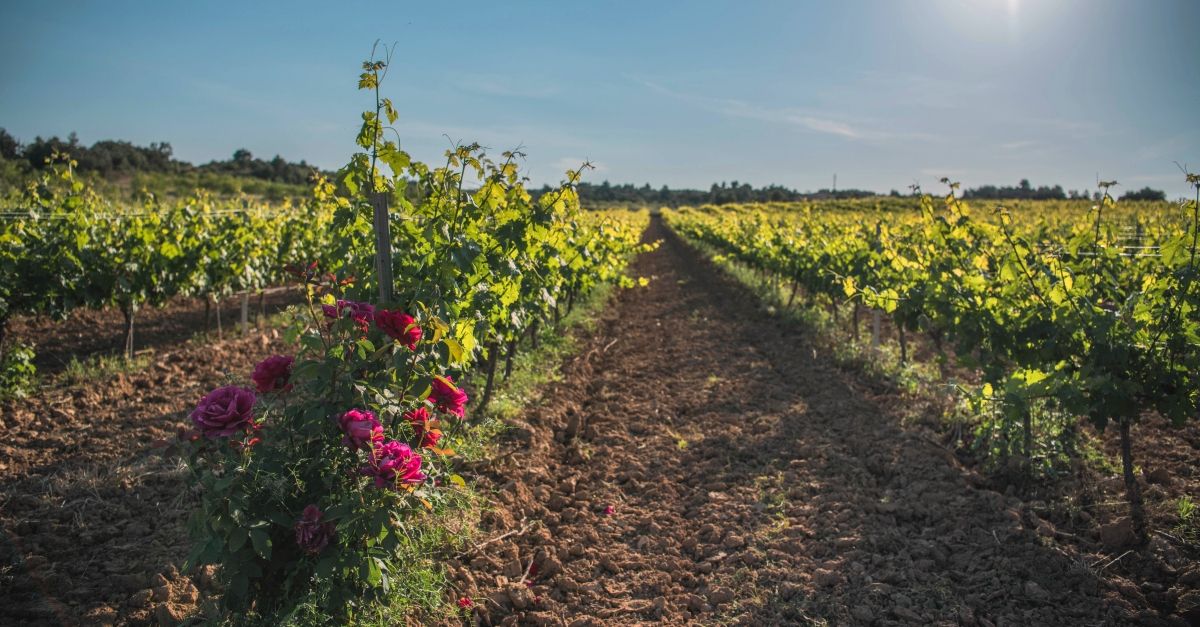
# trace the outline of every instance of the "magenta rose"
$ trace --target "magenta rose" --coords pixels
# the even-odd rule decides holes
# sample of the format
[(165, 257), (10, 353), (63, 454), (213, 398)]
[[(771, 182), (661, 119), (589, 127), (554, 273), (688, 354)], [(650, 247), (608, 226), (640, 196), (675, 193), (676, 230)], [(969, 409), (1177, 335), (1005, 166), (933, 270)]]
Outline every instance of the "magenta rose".
[(303, 510), (301, 518), (296, 522), (294, 528), (297, 545), (306, 553), (310, 555), (317, 555), (326, 547), (333, 538), (334, 524), (330, 522), (322, 522), (323, 512), (314, 504), (310, 504)]
[(236, 386), (225, 386), (213, 390), (204, 397), (189, 416), (200, 433), (208, 438), (229, 437), (241, 431), (247, 431), (255, 426), (253, 421), (254, 415), (253, 410), (256, 400), (256, 395), (252, 390)]
[(426, 475), (421, 472), (422, 458), (407, 444), (393, 440), (375, 445), (370, 463), (362, 468), (360, 472), (365, 475), (373, 477), (377, 488), (394, 487), (400, 484), (412, 485), (420, 483), (426, 479)]
[(374, 444), (383, 440), (383, 427), (372, 412), (359, 409), (350, 409), (338, 417), (339, 425), (344, 434), (343, 443), (355, 451), (364, 448), (370, 449)]
[(293, 387), (289, 382), (294, 361), (291, 356), (276, 355), (267, 358), (256, 365), (251, 377), (260, 393), (266, 393), (276, 391), (288, 391)]
[(411, 350), (415, 350), (417, 342), (421, 339), (423, 332), (413, 317), (401, 311), (381, 310), (375, 313), (374, 323), (386, 334)]
[(353, 320), (361, 331), (365, 333), (374, 317), (374, 306), (365, 302), (341, 300), (337, 300), (335, 305), (322, 305), (323, 314), (328, 318), (335, 319), (347, 316)]
[(461, 418), (465, 415), (465, 407), (468, 401), (468, 396), (462, 389), (455, 386), (453, 380), (448, 377), (435, 377), (433, 381), (429, 399), (438, 410), (455, 415)]

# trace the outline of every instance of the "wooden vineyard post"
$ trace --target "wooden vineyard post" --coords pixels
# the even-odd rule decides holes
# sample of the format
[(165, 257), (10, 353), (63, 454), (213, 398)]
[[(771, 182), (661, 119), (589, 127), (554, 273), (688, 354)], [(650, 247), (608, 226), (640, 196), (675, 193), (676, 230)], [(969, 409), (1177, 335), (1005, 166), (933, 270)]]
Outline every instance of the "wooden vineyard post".
[(393, 294), (392, 265), (389, 218), (388, 211), (388, 198), (386, 194), (377, 192), (371, 196), (371, 204), (373, 208), (376, 254), (376, 269), (379, 286), (379, 303), (384, 306), (391, 302)]
[(249, 297), (248, 292), (242, 292), (241, 305), (240, 320), (242, 335), (245, 336), (249, 333), (248, 317), (249, 305)]
[(872, 309), (872, 350), (878, 350), (880, 343), (881, 315), (880, 311), (877, 309)]

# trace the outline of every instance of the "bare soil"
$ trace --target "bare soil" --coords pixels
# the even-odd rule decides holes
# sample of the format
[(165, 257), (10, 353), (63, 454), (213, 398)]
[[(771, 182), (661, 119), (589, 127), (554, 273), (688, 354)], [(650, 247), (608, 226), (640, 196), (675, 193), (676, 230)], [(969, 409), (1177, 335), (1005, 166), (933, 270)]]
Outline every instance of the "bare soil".
[[(47, 317), (18, 317), (10, 321), (8, 332), (13, 340), (35, 343), (37, 355), (34, 361), (40, 373), (53, 374), (62, 371), (72, 358), (83, 359), (94, 354), (119, 354), (124, 350), (126, 329), (122, 314), (116, 309), (81, 309), (73, 311), (65, 320), (58, 321)], [(218, 331), (217, 316), (220, 311), (222, 337), (233, 338), (239, 335), (241, 296), (232, 296), (206, 310), (203, 299), (175, 298), (164, 306), (142, 308), (136, 312), (134, 336), (135, 352), (174, 346), (196, 334), (209, 332), (215, 336)], [(261, 301), (257, 294), (249, 297), (249, 322), (253, 328), (265, 315), (271, 315), (290, 305), (302, 302), (302, 295), (297, 289), (269, 291)]]
[[(0, 625), (144, 624), (169, 623), (194, 609), (199, 593), (191, 578), (180, 576), (177, 569), (190, 548), (185, 522), (195, 502), (186, 482), (186, 469), (170, 447), (190, 410), (204, 393), (236, 376), (242, 380), (257, 361), (283, 348), (271, 332), (223, 342), (190, 342), (177, 335), (173, 348), (152, 353), (152, 363), (142, 371), (71, 387), (46, 389), (32, 398), (0, 404), (0, 532)], [(172, 321), (174, 329), (188, 328)]]
[[(496, 508), (484, 518), (492, 541), (451, 568), (460, 595), (472, 599), (477, 620), (485, 624), (638, 624), (1025, 625), (1185, 625), (1198, 617), (1176, 613), (1195, 596), (1200, 572), (1188, 556), (1158, 536), (1149, 547), (1132, 551), (1098, 541), (1108, 510), (1096, 511), (1086, 520), (1062, 510), (1060, 500), (1025, 502), (1014, 489), (998, 492), (939, 443), (938, 434), (900, 424), (902, 396), (835, 367), (796, 326), (767, 315), (752, 297), (655, 221), (647, 236), (666, 239), (660, 250), (637, 259), (633, 273), (653, 277), (649, 288), (622, 291), (582, 350), (506, 444), (518, 450), (489, 469), (485, 483), (495, 490)], [(1142, 456), (1190, 478), (1197, 461), (1196, 450), (1174, 433), (1143, 439)], [(1062, 531), (1036, 512), (1059, 512), (1074, 526)], [(1119, 488), (1092, 495), (1119, 501)], [(1144, 445), (1168, 447), (1151, 458)]]

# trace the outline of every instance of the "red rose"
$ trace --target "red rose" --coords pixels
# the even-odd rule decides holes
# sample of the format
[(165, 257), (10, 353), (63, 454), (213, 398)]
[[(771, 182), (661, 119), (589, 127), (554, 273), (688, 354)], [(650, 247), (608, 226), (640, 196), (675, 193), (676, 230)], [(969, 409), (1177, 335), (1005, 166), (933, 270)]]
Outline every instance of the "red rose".
[(294, 528), (297, 545), (306, 553), (310, 555), (317, 555), (328, 545), (334, 535), (334, 523), (322, 521), (323, 513), (315, 504), (310, 504), (303, 510), (301, 518), (295, 523)]
[(411, 350), (415, 350), (417, 342), (422, 338), (423, 332), (421, 327), (417, 325), (415, 319), (406, 313), (396, 310), (380, 310), (375, 312), (375, 324), (386, 334)]
[(469, 399), (466, 393), (461, 389), (455, 386), (451, 378), (437, 376), (433, 381), (429, 399), (438, 410), (455, 415), (461, 418), (465, 415), (465, 407)]
[(291, 356), (275, 355), (268, 358), (257, 364), (251, 377), (260, 393), (266, 393), (276, 391), (288, 391), (293, 387), (289, 382), (292, 371), (294, 360)]

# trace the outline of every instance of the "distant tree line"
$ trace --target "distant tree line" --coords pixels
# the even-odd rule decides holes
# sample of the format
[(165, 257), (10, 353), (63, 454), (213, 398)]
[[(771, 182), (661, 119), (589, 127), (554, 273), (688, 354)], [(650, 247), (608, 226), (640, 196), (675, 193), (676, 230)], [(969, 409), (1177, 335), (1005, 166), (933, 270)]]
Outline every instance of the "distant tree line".
[[(856, 189), (835, 190), (823, 189), (816, 192), (802, 192), (774, 184), (757, 188), (748, 183), (736, 181), (715, 183), (707, 190), (689, 189), (672, 189), (665, 185), (655, 189), (647, 183), (639, 187), (632, 184), (613, 184), (607, 181), (598, 184), (583, 182), (577, 185), (581, 200), (585, 203), (614, 203), (638, 205), (667, 206), (761, 202), (793, 201), (822, 198), (850, 198), (875, 196), (876, 192)], [(545, 186), (542, 191), (549, 191), (551, 187)]]
[[(298, 163), (290, 162), (277, 155), (269, 161), (254, 157), (249, 150), (242, 148), (235, 151), (229, 160), (211, 162), (197, 166), (174, 158), (171, 145), (165, 141), (141, 147), (123, 140), (100, 140), (88, 147), (80, 143), (74, 132), (65, 139), (37, 137), (26, 145), (0, 127), (0, 158), (18, 164), (22, 169), (33, 170), (44, 168), (48, 158), (56, 152), (69, 154), (77, 161), (79, 172), (93, 172), (105, 179), (136, 174), (223, 175), (291, 185), (306, 185), (317, 168), (302, 160)], [(583, 202), (660, 206), (792, 201), (870, 197), (878, 195), (875, 191), (855, 189), (823, 189), (803, 192), (775, 184), (759, 187), (736, 181), (713, 183), (709, 189), (672, 189), (665, 185), (655, 189), (648, 183), (643, 185), (581, 182), (578, 191)], [(1036, 200), (1087, 199), (1096, 197), (1085, 190), (1065, 192), (1061, 185), (1032, 187), (1028, 179), (1023, 179), (1015, 186), (985, 185), (964, 190), (963, 197), (971, 199), (1013, 199)], [(1122, 193), (1120, 200), (1166, 200), (1165, 192), (1147, 187)], [(892, 190), (889, 196), (901, 196), (899, 192)], [(548, 185), (541, 188), (543, 193), (551, 189)]]
[(1152, 189), (1148, 185), (1140, 190), (1132, 190), (1124, 193), (1120, 196), (1120, 200), (1135, 200), (1158, 201), (1164, 201), (1167, 199), (1164, 191)]
[[(1022, 179), (1017, 186), (1002, 186), (986, 185), (965, 190), (963, 194), (964, 198), (991, 199), (1057, 200), (1066, 199), (1099, 199), (1099, 192), (1091, 193), (1085, 190), (1072, 190), (1066, 193), (1060, 185), (1032, 187), (1028, 179)], [(1126, 192), (1120, 196), (1120, 200), (1133, 200), (1166, 201), (1166, 195), (1163, 191), (1153, 189), (1147, 186), (1139, 190)]]
[[(1061, 185), (1032, 187), (1028, 179), (1022, 179), (1017, 186), (1007, 186), (985, 185), (964, 190), (963, 198), (1041, 200), (1059, 200), (1068, 198)], [(1072, 190), (1070, 197), (1074, 198), (1078, 197), (1079, 192)], [(1088, 193), (1084, 192), (1083, 198), (1089, 198)]]
[(302, 160), (297, 163), (290, 162), (277, 155), (271, 160), (256, 159), (250, 151), (243, 148), (234, 152), (231, 159), (224, 161), (214, 161), (198, 166), (174, 158), (171, 145), (166, 142), (152, 143), (148, 146), (138, 146), (123, 140), (100, 140), (86, 147), (73, 132), (64, 140), (54, 136), (47, 138), (38, 137), (25, 145), (0, 127), (0, 158), (20, 163), (30, 170), (36, 170), (46, 167), (47, 159), (57, 152), (69, 154), (78, 164), (78, 172), (93, 172), (106, 179), (118, 176), (145, 173), (186, 174), (195, 173), (209, 173), (259, 179), (266, 181), (298, 185), (307, 184), (316, 168)]
[[(707, 190), (691, 189), (672, 189), (665, 185), (656, 189), (647, 183), (639, 187), (632, 184), (614, 184), (604, 181), (598, 184), (583, 182), (577, 186), (583, 203), (602, 203), (670, 206), (759, 202), (793, 201), (871, 197), (880, 195), (873, 191), (856, 189), (821, 189), (815, 192), (803, 192), (774, 184), (758, 188), (738, 181), (715, 183)], [(1023, 179), (1015, 186), (985, 185), (964, 190), (963, 196), (970, 199), (1033, 200), (1094, 199), (1098, 197), (1085, 190), (1065, 191), (1061, 185), (1033, 187), (1027, 179)], [(1166, 200), (1165, 192), (1147, 187), (1140, 190), (1127, 192), (1121, 196), (1120, 200)], [(891, 190), (888, 195), (894, 197), (903, 196), (899, 191)], [(547, 185), (543, 191), (551, 189)]]

